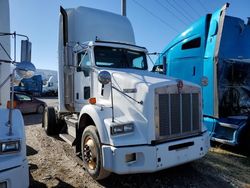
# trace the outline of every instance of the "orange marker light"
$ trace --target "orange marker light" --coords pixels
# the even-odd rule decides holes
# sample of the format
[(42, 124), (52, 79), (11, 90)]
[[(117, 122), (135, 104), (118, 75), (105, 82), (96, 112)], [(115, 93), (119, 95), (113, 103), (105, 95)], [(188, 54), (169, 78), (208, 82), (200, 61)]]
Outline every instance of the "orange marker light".
[(96, 98), (89, 98), (89, 103), (92, 104), (96, 104)]
[[(7, 101), (7, 105), (6, 105), (9, 110), (11, 107), (11, 102), (9, 101)], [(15, 101), (13, 101), (13, 108), (16, 108), (17, 106), (17, 102)]]

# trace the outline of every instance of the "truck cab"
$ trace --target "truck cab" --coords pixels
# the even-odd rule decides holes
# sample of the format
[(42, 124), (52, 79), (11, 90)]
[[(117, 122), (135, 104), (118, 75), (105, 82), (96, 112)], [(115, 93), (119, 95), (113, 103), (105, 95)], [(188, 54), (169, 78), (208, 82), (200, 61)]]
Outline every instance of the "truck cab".
[(179, 35), (171, 42), (166, 47), (162, 52), (156, 63), (155, 69), (159, 66), (166, 67), (164, 74), (193, 82), (201, 86), (203, 95), (203, 105), (204, 121), (211, 134), (211, 140), (230, 145), (241, 145), (246, 148), (250, 148), (249, 140), (250, 138), (250, 118), (249, 114), (250, 106), (249, 80), (250, 56), (249, 50), (250, 44), (250, 26), (249, 21), (246, 23), (239, 18), (226, 15), (226, 9), (230, 6), (226, 3), (223, 7), (212, 14), (208, 14), (194, 23), (187, 29)]
[(209, 151), (209, 139), (207, 130), (202, 126), (201, 99), (201, 88), (197, 85), (177, 79), (169, 78), (149, 72), (147, 62), (147, 49), (135, 44), (133, 29), (129, 21), (126, 17), (103, 11), (84, 7), (79, 7), (75, 9), (61, 9), (61, 14), (59, 42), (59, 104), (58, 108), (46, 107), (43, 119), (43, 125), (48, 135), (57, 134), (75, 148), (76, 153), (82, 160), (87, 172), (95, 179), (99, 180), (105, 178), (111, 173), (124, 174), (154, 172), (201, 158)]
[[(25, 130), (23, 118), (21, 113), (18, 109), (14, 109), (14, 103), (10, 99), (10, 86), (12, 86), (12, 92), (14, 91), (13, 84), (15, 76), (13, 75), (15, 74), (23, 72), (23, 75), (19, 74), (21, 77), (32, 69), (27, 69), (27, 63), (18, 63), (13, 60), (11, 54), (11, 37), (16, 39), (18, 33), (10, 33), (10, 27), (9, 4), (8, 0), (1, 0), (0, 3), (0, 72), (0, 188), (14, 188), (18, 187), (29, 188), (29, 177), (28, 162), (26, 154)], [(24, 41), (23, 44), (27, 44), (27, 48), (23, 45), (21, 54), (27, 54), (29, 53), (24, 53), (24, 49), (28, 49), (30, 44), (28, 41)], [(11, 74), (11, 65), (12, 63), (16, 66)], [(28, 57), (23, 56), (23, 58), (28, 59)]]

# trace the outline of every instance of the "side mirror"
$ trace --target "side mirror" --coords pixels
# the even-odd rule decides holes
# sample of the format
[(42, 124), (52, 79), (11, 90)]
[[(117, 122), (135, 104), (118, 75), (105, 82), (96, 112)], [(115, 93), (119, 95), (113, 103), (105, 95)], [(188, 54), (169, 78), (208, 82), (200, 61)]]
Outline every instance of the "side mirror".
[(164, 74), (163, 67), (163, 65), (155, 65), (152, 70), (152, 72), (155, 72), (160, 74)]
[(163, 72), (161, 72), (165, 75), (167, 71), (167, 58), (164, 54), (163, 59)]
[(77, 66), (76, 71), (79, 72), (83, 71), (81, 67), (79, 66)]
[(111, 74), (107, 71), (101, 71), (98, 75), (98, 79), (101, 84), (105, 85), (111, 82)]
[(32, 46), (31, 42), (30, 42), (27, 40), (22, 40), (21, 43), (21, 62), (25, 61), (27, 62), (31, 62), (31, 48)]
[(162, 56), (162, 64), (157, 64), (153, 66), (152, 72), (155, 72), (166, 75), (167, 71), (167, 58), (164, 54), (164, 56)]

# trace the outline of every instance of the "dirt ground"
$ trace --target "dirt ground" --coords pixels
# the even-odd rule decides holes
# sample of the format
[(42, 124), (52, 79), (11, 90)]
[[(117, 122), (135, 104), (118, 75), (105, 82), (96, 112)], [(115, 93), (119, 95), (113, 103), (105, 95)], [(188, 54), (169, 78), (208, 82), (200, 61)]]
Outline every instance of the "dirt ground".
[[(250, 156), (243, 153), (237, 149), (229, 147), (219, 146), (210, 149), (210, 152), (202, 159), (180, 166), (155, 173), (145, 174), (123, 175), (118, 175), (112, 174), (109, 178), (99, 182), (94, 181), (83, 169), (81, 162), (75, 155), (73, 149), (64, 141), (57, 137), (48, 137), (43, 130), (41, 126), (41, 115), (35, 114), (24, 115), (26, 127), (27, 152), (30, 170), (30, 187), (34, 188), (43, 187), (127, 187), (147, 187), (151, 188), (158, 187), (221, 187), (243, 187), (250, 188)], [(48, 99), (46, 102), (53, 105), (55, 104), (55, 99)]]

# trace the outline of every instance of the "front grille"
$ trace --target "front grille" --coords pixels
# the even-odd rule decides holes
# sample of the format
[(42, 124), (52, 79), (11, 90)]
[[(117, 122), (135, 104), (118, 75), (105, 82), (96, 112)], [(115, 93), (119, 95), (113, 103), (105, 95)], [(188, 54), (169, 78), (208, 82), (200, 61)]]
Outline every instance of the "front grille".
[(168, 140), (178, 138), (189, 136), (200, 132), (201, 125), (200, 116), (200, 112), (199, 93), (158, 93), (156, 99), (157, 97), (156, 106), (156, 139), (164, 139)]

